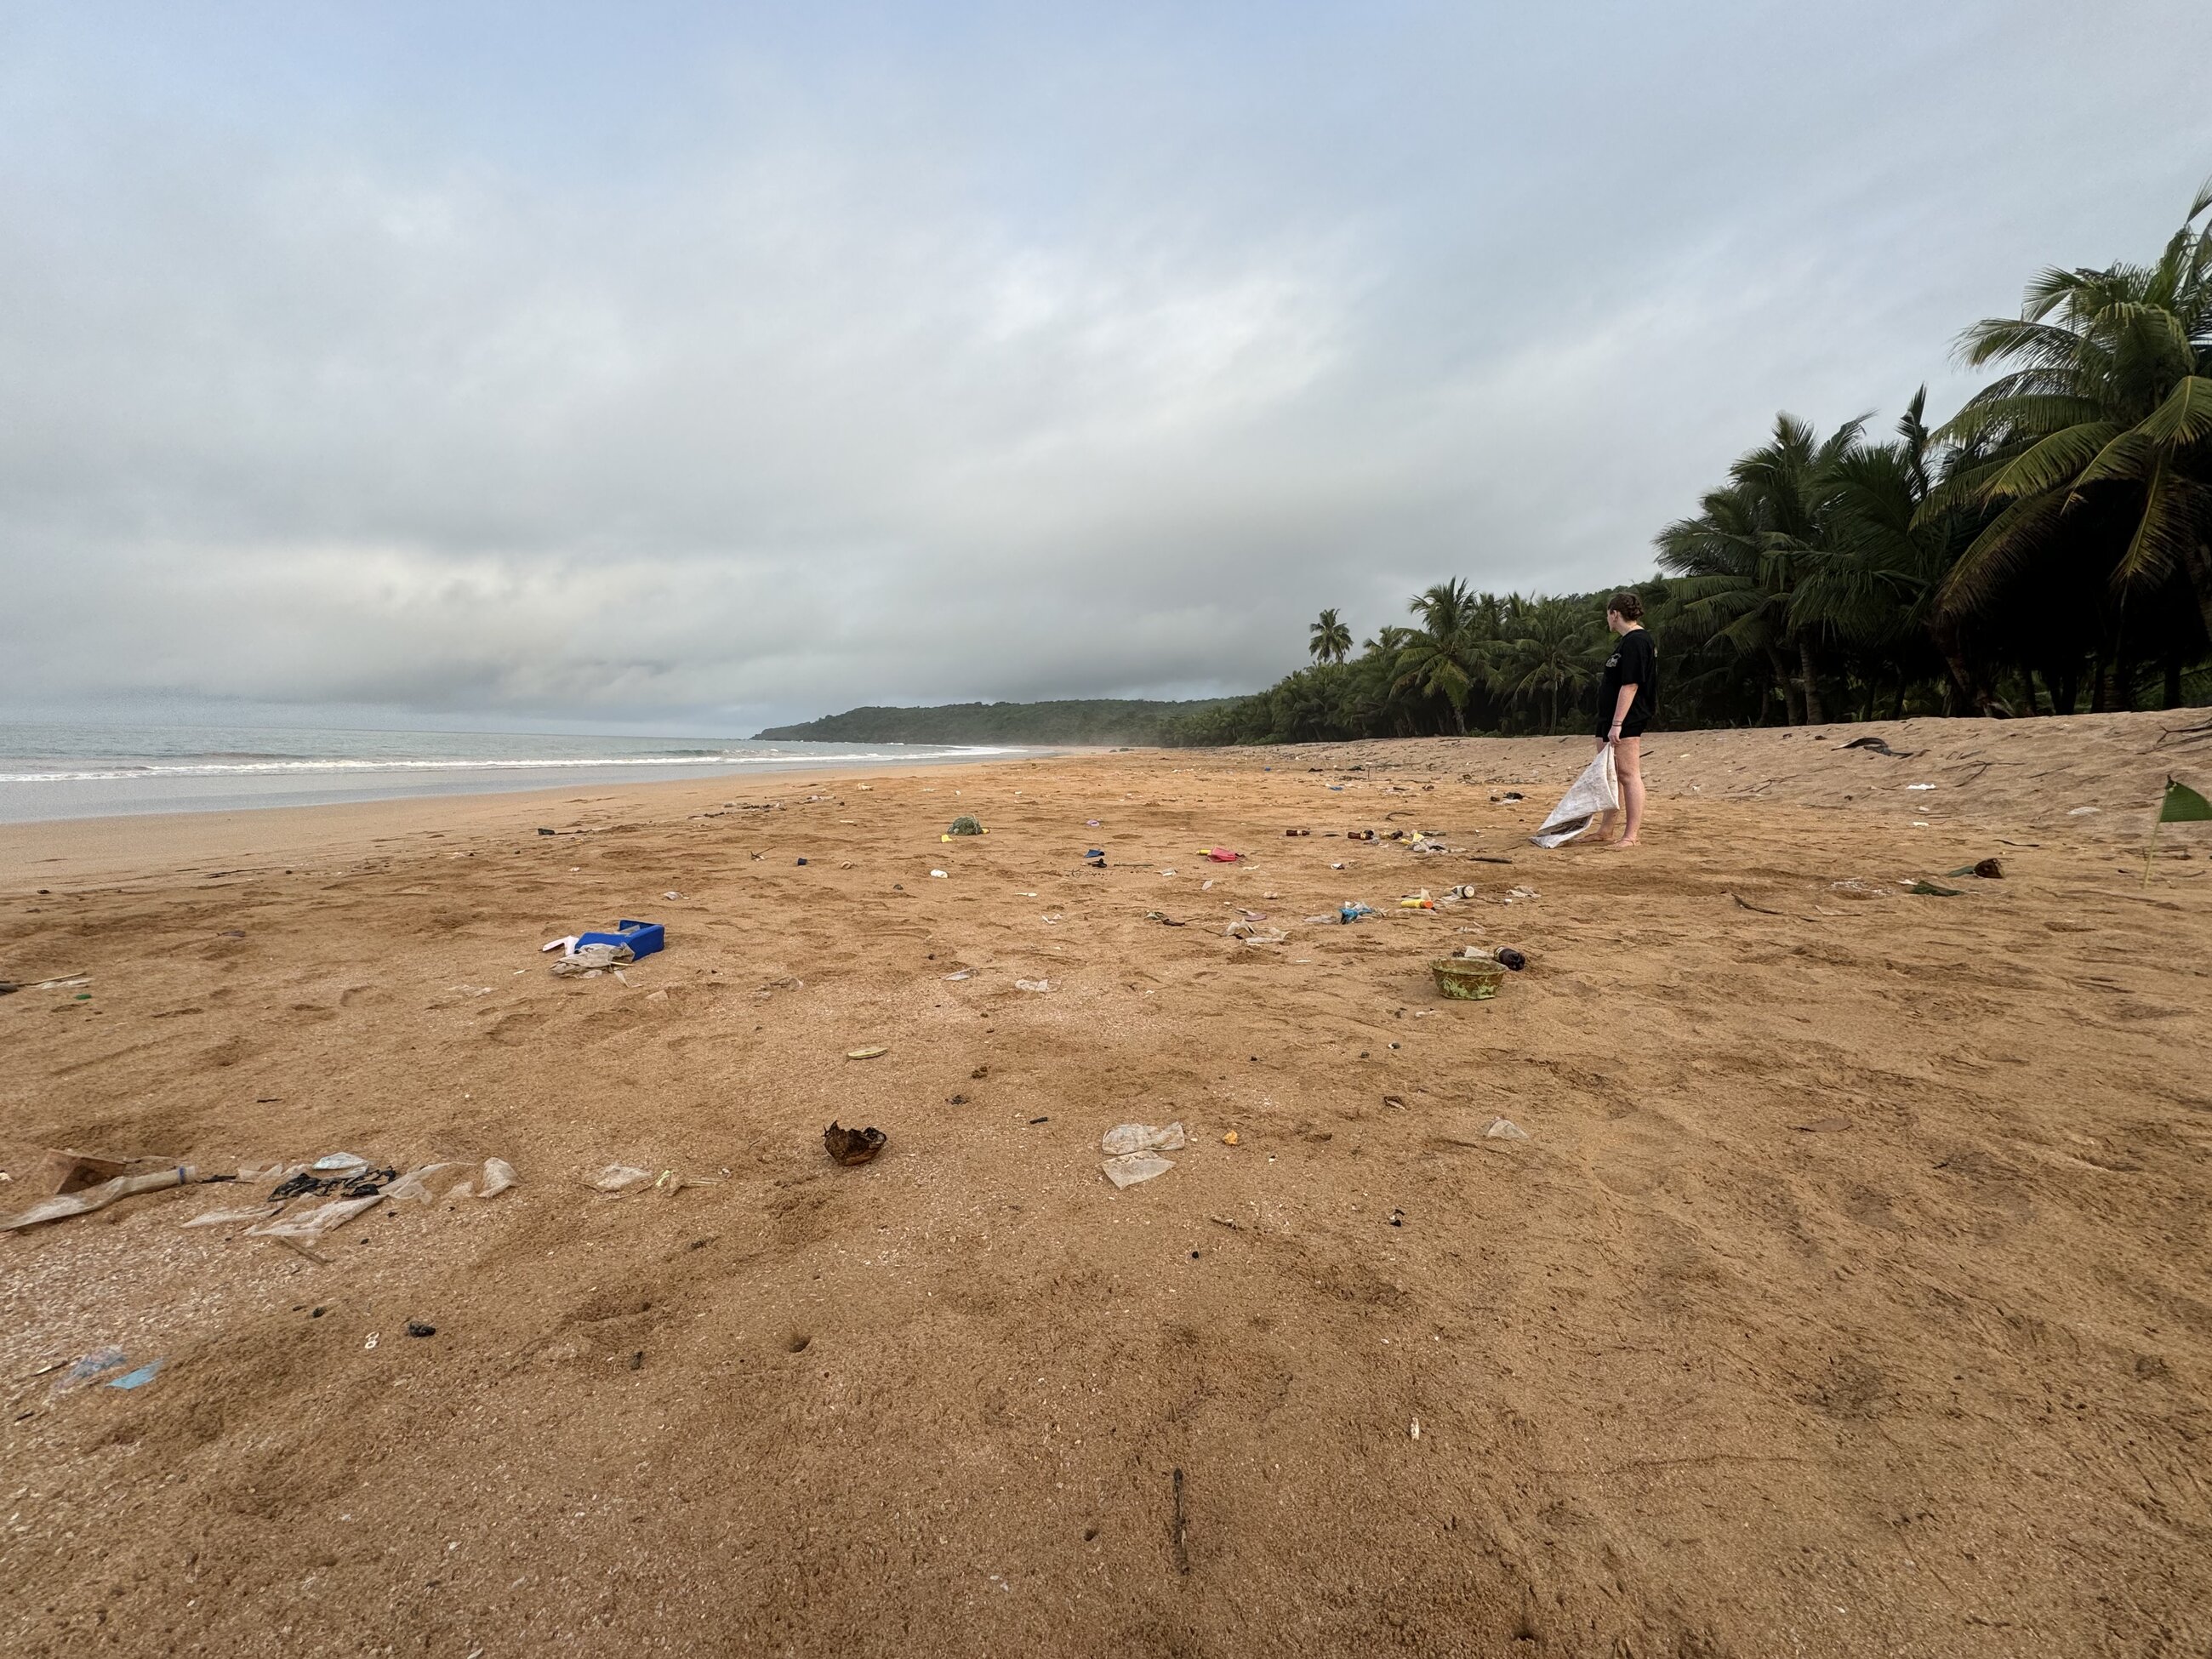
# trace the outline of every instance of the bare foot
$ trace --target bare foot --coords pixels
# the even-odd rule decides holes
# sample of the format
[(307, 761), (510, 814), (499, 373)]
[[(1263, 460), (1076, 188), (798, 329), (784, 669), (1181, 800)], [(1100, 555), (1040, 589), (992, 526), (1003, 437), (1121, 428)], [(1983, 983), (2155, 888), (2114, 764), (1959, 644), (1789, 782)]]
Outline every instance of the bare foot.
[(1634, 847), (1638, 844), (1636, 837), (1624, 837), (1619, 840), (1607, 844), (1608, 850), (1618, 851)]

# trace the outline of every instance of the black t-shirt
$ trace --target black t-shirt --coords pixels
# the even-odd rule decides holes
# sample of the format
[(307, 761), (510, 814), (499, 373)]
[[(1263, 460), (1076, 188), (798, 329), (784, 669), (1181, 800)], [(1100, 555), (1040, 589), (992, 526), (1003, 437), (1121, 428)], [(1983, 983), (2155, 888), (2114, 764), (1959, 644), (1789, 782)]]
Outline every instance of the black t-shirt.
[(1656, 712), (1657, 682), (1656, 648), (1648, 630), (1638, 626), (1618, 636), (1614, 649), (1606, 661), (1601, 678), (1595, 735), (1603, 738), (1610, 732), (1620, 690), (1631, 683), (1637, 688), (1622, 726), (1623, 736), (1640, 736)]

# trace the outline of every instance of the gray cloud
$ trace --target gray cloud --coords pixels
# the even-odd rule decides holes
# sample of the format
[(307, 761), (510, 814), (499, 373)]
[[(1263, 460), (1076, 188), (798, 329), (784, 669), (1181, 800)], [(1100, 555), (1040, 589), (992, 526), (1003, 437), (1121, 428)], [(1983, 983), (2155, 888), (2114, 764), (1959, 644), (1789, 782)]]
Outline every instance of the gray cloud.
[(404, 15), (313, 36), (279, 10), (189, 40), (153, 11), (131, 33), (49, 20), (0, 74), (0, 635), (21, 702), (111, 696), (729, 725), (874, 701), (1244, 688), (1282, 672), (1322, 604), (1370, 630), (1444, 574), (1524, 590), (1589, 587), (1650, 568), (1649, 538), (1784, 407), (1824, 422), (1897, 407), (1923, 378), (1954, 400), (1949, 339), (2047, 262), (2097, 262), (2154, 247), (2212, 158), (2187, 52), (2142, 56), (2142, 39), (2185, 40), (2192, 8), (2141, 0), (2089, 28), (2055, 5), (1904, 9), (1590, 9), (1506, 22), (1462, 9), (1133, 15), (1112, 26), (966, 21), (903, 40), (892, 13), (770, 25), (671, 11), (662, 36), (601, 41), (575, 16), (518, 14), (461, 40), (414, 37)]

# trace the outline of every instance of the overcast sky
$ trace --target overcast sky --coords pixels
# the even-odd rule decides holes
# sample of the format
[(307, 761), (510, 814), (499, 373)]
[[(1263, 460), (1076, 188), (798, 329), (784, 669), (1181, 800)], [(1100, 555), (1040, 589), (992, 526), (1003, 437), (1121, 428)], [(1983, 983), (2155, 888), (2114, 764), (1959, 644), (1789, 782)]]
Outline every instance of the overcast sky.
[(2212, 166), (2204, 0), (1893, 3), (855, 5), (0, 3), (0, 714), (156, 708), (218, 719), (311, 712), (725, 731), (868, 702), (1206, 692), (1261, 686), (1303, 659), (1305, 623), (1335, 605), (1363, 638), (1443, 576), (1521, 591), (1583, 590), (1650, 572), (1650, 539), (1785, 409), (1826, 425), (1872, 410), (1885, 426), (1923, 380), (1942, 415), (1971, 387), (1949, 354), (1967, 321), (2013, 310), (2035, 269), (2152, 255)]

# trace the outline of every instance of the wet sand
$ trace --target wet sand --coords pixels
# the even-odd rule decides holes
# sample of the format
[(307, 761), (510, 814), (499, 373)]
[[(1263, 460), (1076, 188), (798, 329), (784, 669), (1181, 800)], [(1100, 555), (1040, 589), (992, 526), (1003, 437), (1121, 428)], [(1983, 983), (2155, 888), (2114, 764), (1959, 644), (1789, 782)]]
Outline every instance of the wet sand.
[[(0, 996), (0, 1214), (21, 1209), (39, 1147), (158, 1155), (219, 1170), (347, 1149), (393, 1165), (502, 1157), (521, 1183), (496, 1199), (381, 1206), (306, 1256), (234, 1226), (180, 1226), (266, 1190), (190, 1187), (0, 1239), (0, 1400), (6, 1410), (0, 1642), (10, 1653), (1578, 1654), (2175, 1654), (2212, 1647), (2212, 1516), (2203, 1456), (2211, 1400), (2212, 889), (2207, 826), (2168, 827), (2145, 885), (2144, 835), (2166, 774), (2208, 787), (2212, 755), (2189, 714), (1652, 737), (1647, 845), (1540, 853), (1523, 839), (1587, 754), (1577, 741), (1443, 741), (1049, 761), (0, 830), (0, 979), (88, 974), (88, 986)], [(538, 945), (623, 915), (665, 921), (671, 945), (614, 979), (556, 979)], [(1101, 1178), (1099, 1135), (1125, 1119), (1188, 1127), (1171, 1171), (1121, 1193)], [(1450, 950), (1510, 944), (1532, 959), (1489, 1003), (1442, 1001), (1425, 964)], [(167, 1366), (143, 1389), (56, 1390), (61, 1366), (107, 1345)], [(584, 1178), (616, 1161), (712, 1183), (607, 1198)], [(877, 1162), (840, 1169), (820, 1143), (831, 1117), (889, 1133)], [(1449, 854), (1342, 838), (1367, 829), (1441, 830)], [(1401, 891), (1478, 888), (1435, 913), (1395, 910)], [(1358, 926), (1307, 923), (1351, 897), (1384, 911)], [(1247, 908), (1284, 945), (1225, 936)], [(993, 833), (939, 842), (962, 811)], [(1841, 748), (1871, 731), (1909, 758)], [(1995, 855), (2001, 880), (1943, 873)]]

